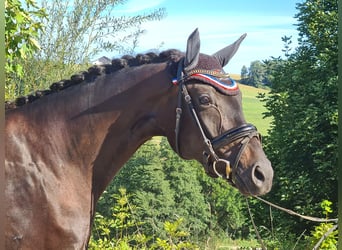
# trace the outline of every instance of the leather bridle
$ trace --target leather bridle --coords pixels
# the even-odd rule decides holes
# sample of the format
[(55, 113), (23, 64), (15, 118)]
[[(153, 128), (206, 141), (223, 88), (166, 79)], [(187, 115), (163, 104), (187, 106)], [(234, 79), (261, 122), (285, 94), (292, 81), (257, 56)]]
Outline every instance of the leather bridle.
[[(187, 88), (187, 82), (192, 74), (198, 73), (202, 73), (210, 75), (213, 77), (219, 77), (223, 74), (215, 71), (197, 69), (196, 72), (188, 72), (187, 74), (182, 70), (182, 60), (179, 64), (176, 82), (179, 88), (178, 97), (178, 102), (176, 110), (175, 140), (176, 152), (181, 155), (179, 144), (180, 123), (182, 112), (182, 105), (184, 99), (190, 111), (192, 118), (199, 129), (205, 146), (203, 153), (203, 163), (208, 173), (210, 167), (212, 167), (213, 172), (219, 177), (226, 179), (233, 185), (235, 185), (235, 173), (242, 155), (242, 154), (249, 142), (253, 137), (257, 137), (261, 142), (261, 137), (254, 125), (247, 123), (235, 128), (231, 129), (212, 139), (207, 137), (196, 111), (192, 102), (192, 100)], [(230, 144), (238, 140), (240, 140), (241, 147), (236, 157), (232, 169), (229, 161), (221, 158), (217, 155), (216, 151), (222, 147)], [(220, 164), (224, 164), (225, 170), (225, 174), (220, 174), (217, 170), (217, 166)], [(226, 78), (230, 75), (224, 74)]]

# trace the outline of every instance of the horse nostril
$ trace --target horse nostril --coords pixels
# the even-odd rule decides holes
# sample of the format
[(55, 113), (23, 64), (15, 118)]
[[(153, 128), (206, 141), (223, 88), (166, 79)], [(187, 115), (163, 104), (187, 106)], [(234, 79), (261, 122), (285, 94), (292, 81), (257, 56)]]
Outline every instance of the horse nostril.
[(251, 170), (251, 188), (252, 192), (250, 192), (254, 195), (262, 195), (270, 191), (272, 186), (273, 174), (273, 170), (269, 161), (261, 161), (255, 163)]
[(258, 181), (263, 182), (265, 181), (265, 177), (262, 171), (261, 171), (259, 166), (255, 166), (254, 172), (254, 176)]

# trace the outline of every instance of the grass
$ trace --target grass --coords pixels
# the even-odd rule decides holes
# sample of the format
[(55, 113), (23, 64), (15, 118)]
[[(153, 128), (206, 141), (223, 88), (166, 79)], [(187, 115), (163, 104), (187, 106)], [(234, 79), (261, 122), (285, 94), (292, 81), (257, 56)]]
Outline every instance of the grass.
[[(253, 124), (257, 127), (259, 132), (263, 135), (267, 135), (267, 131), (270, 126), (271, 118), (263, 118), (263, 113), (267, 111), (263, 103), (256, 97), (260, 93), (268, 93), (269, 91), (265, 89), (257, 88), (250, 86), (239, 84), (240, 89), (242, 93), (242, 100), (243, 110), (245, 117), (246, 121)], [(235, 80), (239, 81), (241, 76), (232, 74), (231, 77)]]
[(240, 84), (240, 88), (242, 92), (243, 100), (242, 99), (243, 111), (247, 122), (254, 124), (258, 129), (258, 130), (262, 135), (266, 135), (268, 130), (270, 126), (271, 118), (263, 118), (263, 113), (267, 111), (263, 104), (256, 96), (260, 93), (266, 93), (269, 91), (261, 89), (248, 86)]
[(244, 239), (237, 240), (233, 240), (227, 237), (228, 238), (214, 238), (207, 241), (207, 245), (204, 249), (221, 250), (229, 250), (248, 249), (259, 249), (260, 245), (256, 239), (242, 240)]

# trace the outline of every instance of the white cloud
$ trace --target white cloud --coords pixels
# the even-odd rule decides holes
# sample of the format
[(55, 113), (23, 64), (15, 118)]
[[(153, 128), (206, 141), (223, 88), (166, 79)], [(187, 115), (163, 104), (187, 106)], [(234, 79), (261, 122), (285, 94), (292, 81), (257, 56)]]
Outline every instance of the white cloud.
[(295, 44), (297, 33), (294, 26), (291, 25), (296, 22), (294, 18), (283, 16), (251, 16), (247, 18), (243, 16), (210, 17), (206, 16), (200, 17), (199, 16), (186, 18), (178, 16), (170, 16), (162, 20), (143, 24), (141, 28), (146, 29), (146, 33), (139, 41), (139, 45), (138, 52), (143, 52), (150, 49), (156, 48), (158, 44), (165, 43), (161, 50), (173, 48), (184, 51), (186, 47), (186, 42), (189, 35), (195, 28), (199, 28), (201, 43), (201, 52), (210, 54), (230, 44), (240, 37), (243, 33), (247, 33), (247, 37), (243, 42), (239, 50), (228, 66), (230, 72), (235, 73), (239, 73), (243, 65), (249, 66), (251, 61), (269, 59), (271, 55), (276, 57), (282, 55), (283, 42), (280, 40), (284, 35), (289, 36), (293, 35), (293, 43)]

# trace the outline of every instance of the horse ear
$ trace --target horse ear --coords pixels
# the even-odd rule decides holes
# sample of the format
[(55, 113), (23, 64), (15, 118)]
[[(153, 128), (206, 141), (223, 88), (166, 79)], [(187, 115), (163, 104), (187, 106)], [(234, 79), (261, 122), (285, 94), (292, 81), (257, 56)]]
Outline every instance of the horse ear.
[(230, 60), (234, 55), (238, 49), (241, 43), (247, 35), (245, 32), (237, 41), (236, 41), (232, 44), (218, 51), (214, 54), (212, 56), (216, 58), (220, 63), (223, 68)]
[(187, 46), (185, 58), (184, 63), (184, 70), (187, 71), (191, 70), (192, 69), (197, 65), (199, 56), (200, 46), (200, 41), (198, 28), (196, 28), (189, 37), (187, 41)]

